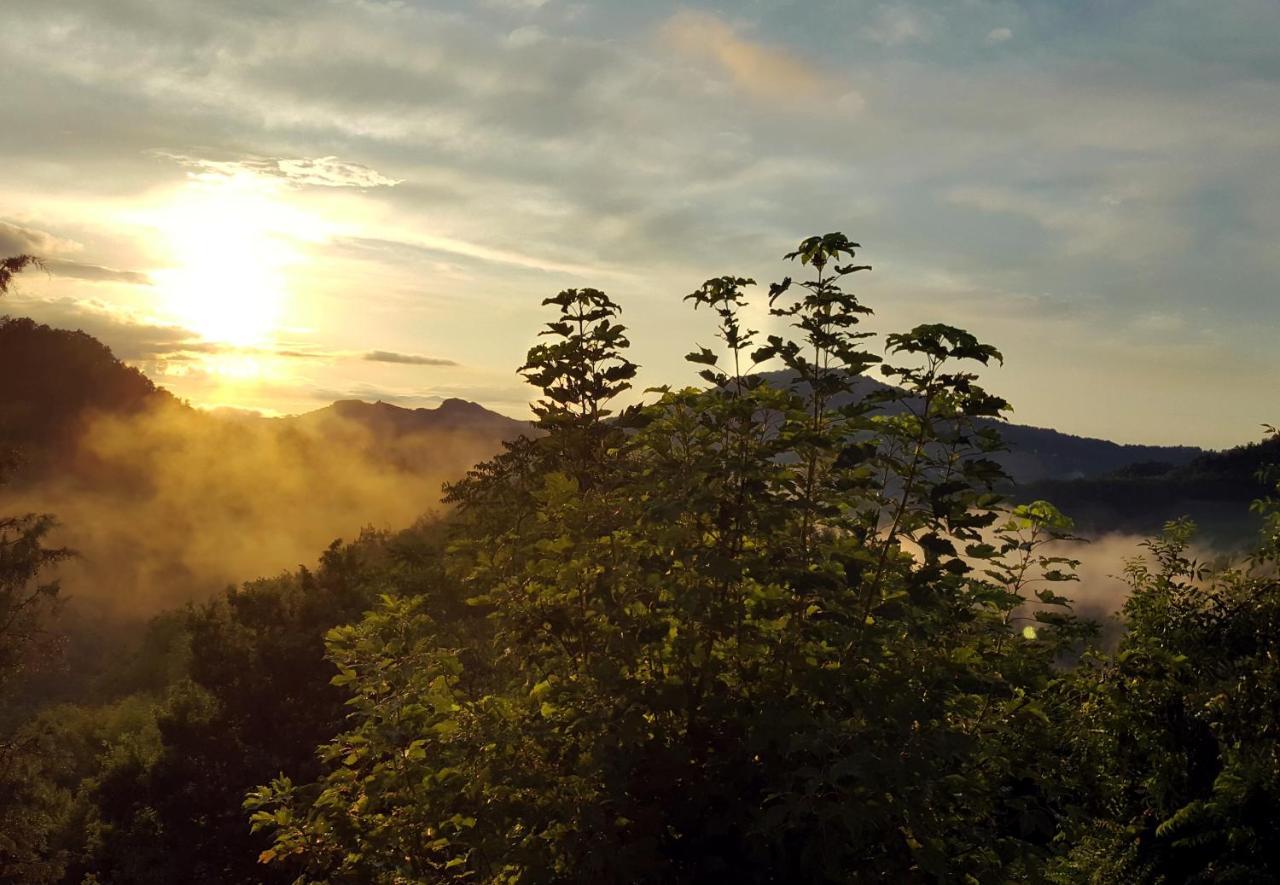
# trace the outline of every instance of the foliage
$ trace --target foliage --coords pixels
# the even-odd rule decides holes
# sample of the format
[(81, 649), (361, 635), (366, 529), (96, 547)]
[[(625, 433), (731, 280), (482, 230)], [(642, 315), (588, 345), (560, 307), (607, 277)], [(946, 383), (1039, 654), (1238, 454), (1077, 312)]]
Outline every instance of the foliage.
[(553, 298), (544, 299), (543, 304), (556, 306), (559, 315), (540, 335), (553, 337), (552, 343), (538, 344), (529, 351), (525, 364), (518, 370), (528, 381), (542, 389), (544, 398), (532, 405), (540, 428), (552, 434), (544, 447), (555, 449), (561, 467), (571, 472), (577, 482), (587, 486), (598, 479), (594, 470), (615, 438), (617, 431), (602, 420), (612, 414), (606, 403), (630, 388), (637, 367), (621, 354), (629, 344), (624, 326), (614, 322), (621, 310), (603, 291), (588, 289), (566, 289)]
[[(515, 444), (450, 491), (459, 508), (447, 569), (490, 626), (468, 644), (417, 602), (389, 596), (359, 624), (329, 632), (329, 653), (351, 698), (349, 726), (321, 748), (322, 777), (280, 777), (250, 796), (254, 828), (275, 838), (263, 861), (301, 864), (303, 881), (403, 882), (960, 880), (1032, 877), (1050, 851), (1059, 796), (1051, 723), (1036, 699), (1058, 678), (1052, 662), (1084, 634), (1050, 584), (1072, 578), (1073, 562), (1043, 553), (1070, 525), (1044, 502), (1007, 511), (992, 490), (1003, 474), (989, 456), (999, 441), (977, 425), (1005, 409), (966, 366), (999, 360), (999, 353), (954, 326), (926, 325), (885, 339), (894, 389), (850, 400), (858, 376), (879, 361), (861, 324), (871, 312), (844, 288), (857, 246), (838, 233), (805, 240), (789, 257), (812, 271), (794, 299), (789, 278), (770, 287), (771, 313), (798, 334), (759, 336), (741, 320), (750, 279), (710, 279), (689, 300), (716, 313), (727, 354), (703, 347), (690, 354), (708, 387), (658, 391), (658, 401), (605, 422), (606, 403), (634, 374), (611, 300), (590, 289), (548, 299), (563, 315), (547, 328), (556, 341), (533, 348), (524, 372), (545, 390), (538, 412), (548, 436)], [(790, 384), (771, 386), (756, 368), (773, 360), (789, 369)]]
[[(0, 701), (5, 701), (13, 680), (20, 675), (27, 658), (33, 654), (34, 641), (42, 637), (45, 618), (57, 601), (58, 583), (48, 578), (48, 569), (71, 554), (66, 549), (46, 547), (45, 540), (55, 523), (49, 515), (26, 514), (15, 516), (0, 515)], [(26, 766), (33, 743), (28, 736), (9, 733), (7, 715), (0, 718), (0, 770), (0, 875), (6, 879), (22, 877), (27, 868), (42, 862), (41, 847), (30, 836), (31, 811), (47, 804), (48, 785)], [(23, 255), (0, 260), (0, 297), (8, 292), (14, 275), (39, 262), (33, 256)], [(15, 459), (14, 453), (0, 447), (0, 486)]]
[[(1081, 794), (1087, 798), (1080, 820), (1066, 832), (1070, 847), (1056, 871), (1061, 882), (1275, 882), (1280, 873), (1273, 846), (1280, 837), (1280, 621), (1280, 500), (1270, 495), (1255, 504), (1265, 524), (1258, 550), (1243, 564), (1216, 566), (1197, 561), (1188, 550), (1195, 526), (1187, 521), (1170, 523), (1161, 537), (1147, 543), (1148, 557), (1131, 560), (1125, 573), (1132, 592), (1123, 610), (1128, 631), (1116, 656), (1091, 656), (1064, 685), (1074, 726), (1067, 731), (1083, 781)], [(1274, 469), (1265, 478), (1276, 488)]]
[(438, 579), (439, 533), (432, 522), (395, 535), (367, 532), (356, 543), (331, 545), (317, 569), (254, 582), (205, 605), (157, 618), (135, 651), (97, 683), (111, 702), (46, 708), (17, 731), (0, 761), (0, 881), (200, 882), (264, 882), (290, 878), (283, 870), (263, 870), (255, 861), (267, 844), (251, 836), (240, 809), (246, 792), (259, 781), (282, 770), (318, 772), (311, 748), (340, 729), (343, 694), (331, 685), (323, 661), (323, 633), (335, 624), (353, 620), (372, 604), (384, 583), (408, 593), (430, 582), (430, 607), (447, 620), (465, 622), (469, 612), (442, 593)]
[(0, 784), (6, 793), (0, 809), (0, 880), (30, 883), (62, 881), (84, 848), (97, 840), (95, 792), (99, 784), (120, 769), (149, 764), (160, 751), (154, 701), (139, 696), (96, 707), (57, 706), (43, 711), (22, 728), (0, 768)]
[(12, 517), (0, 517), (0, 689), (21, 670), (26, 656), (33, 653), (32, 643), (42, 637), (45, 618), (57, 601), (58, 585), (56, 580), (45, 578), (49, 569), (72, 554), (66, 549), (46, 546), (46, 538), (55, 525), (53, 518), (47, 515), (26, 514)]
[(338, 731), (342, 718), (342, 694), (330, 684), (323, 663), (323, 635), (330, 627), (356, 618), (373, 603), (383, 582), (394, 581), (406, 591), (432, 569), (432, 526), (427, 524), (397, 537), (370, 532), (351, 545), (332, 544), (317, 569), (251, 583), (187, 614), (190, 649), (189, 678), (172, 686), (156, 714), (160, 748), (155, 758), (115, 769), (96, 786), (97, 840), (80, 866), (105, 881), (264, 882), (264, 872), (254, 861), (266, 846), (249, 834), (239, 808), (245, 794), (254, 784), (283, 770), (316, 772), (312, 747)]
[[(45, 637), (44, 628), (47, 617), (57, 603), (58, 583), (49, 574), (52, 568), (72, 554), (65, 548), (48, 546), (47, 539), (56, 524), (52, 515), (28, 513), (11, 516), (0, 514), (0, 700), (4, 700), (12, 682), (22, 671), (29, 658), (37, 654), (37, 641)], [(13, 275), (38, 262), (34, 257), (24, 255), (0, 261), (0, 296), (8, 291)], [(0, 488), (15, 455), (4, 448), (0, 438)], [(0, 732), (0, 756), (13, 750), (9, 737)], [(0, 728), (7, 724), (7, 717), (0, 717)]]
[(41, 260), (35, 256), (27, 254), (18, 255), (0, 259), (0, 297), (9, 291), (13, 279), (17, 274), (30, 267), (41, 266)]

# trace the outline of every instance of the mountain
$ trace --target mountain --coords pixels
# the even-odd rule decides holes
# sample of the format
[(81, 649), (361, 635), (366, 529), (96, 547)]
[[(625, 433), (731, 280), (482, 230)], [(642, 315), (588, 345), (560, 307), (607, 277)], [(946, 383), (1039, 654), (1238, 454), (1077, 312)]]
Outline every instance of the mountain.
[[(404, 444), (416, 437), (474, 440), (487, 450), (530, 431), (530, 425), (461, 399), (446, 399), (435, 409), (407, 409), (383, 402), (341, 401), (302, 415), (268, 419), (254, 413), (231, 409), (204, 411), (192, 408), (133, 368), (119, 361), (106, 345), (84, 332), (52, 328), (25, 318), (0, 317), (0, 450), (20, 450), (25, 464), (24, 475), (39, 474), (84, 458), (84, 442), (89, 426), (106, 417), (127, 418), (167, 411), (179, 416), (194, 434), (227, 433), (254, 424), (350, 440), (354, 434), (362, 435), (365, 448), (396, 449), (403, 455)], [(423, 447), (424, 469), (433, 467), (428, 449)]]
[(394, 439), (417, 433), (473, 433), (505, 439), (512, 439), (531, 432), (531, 425), (492, 411), (476, 403), (456, 398), (447, 398), (434, 409), (423, 408), (409, 409), (381, 401), (370, 403), (358, 400), (341, 400), (321, 409), (282, 420), (304, 426), (322, 426), (337, 421), (349, 422), (364, 427), (377, 438)]
[[(25, 452), (27, 481), (59, 472), (64, 502), (74, 489), (100, 496), (106, 487), (133, 500), (165, 483), (190, 483), (189, 473), (198, 473), (212, 486), (217, 478), (242, 492), (215, 496), (231, 511), (244, 510), (255, 485), (241, 480), (256, 471), (267, 477), (265, 488), (285, 483), (277, 500), (289, 500), (294, 492), (329, 498), (335, 512), (367, 520), (402, 520), (436, 505), (438, 482), (461, 475), (470, 464), (497, 451), (501, 442), (531, 432), (531, 425), (460, 399), (446, 399), (436, 408), (404, 408), (390, 403), (343, 400), (301, 415), (272, 418), (228, 410), (208, 412), (191, 407), (117, 359), (105, 345), (83, 332), (54, 329), (25, 319), (0, 318), (0, 451), (16, 448)], [(1261, 491), (1252, 474), (1268, 458), (1280, 459), (1273, 442), (1213, 454), (1193, 447), (1127, 445), (1009, 422), (995, 422), (1011, 450), (997, 456), (1015, 481), (1018, 499), (1050, 499), (1076, 517), (1084, 532), (1155, 531), (1165, 521), (1188, 513), (1220, 533), (1238, 538), (1250, 522), (1244, 505)], [(396, 484), (413, 490), (413, 500), (382, 507)], [(336, 519), (319, 521), (314, 533), (352, 531)], [(886, 386), (865, 377), (859, 397)], [(769, 373), (769, 382), (787, 384), (785, 373)], [(174, 466), (178, 452), (188, 455), (180, 470)]]
[[(1190, 446), (1160, 446), (1121, 444), (1102, 439), (1077, 436), (1051, 429), (1000, 421), (981, 422), (998, 429), (1009, 450), (993, 456), (1006, 470), (1017, 485), (1053, 479), (1063, 480), (1105, 475), (1131, 464), (1156, 461), (1175, 466), (1183, 465), (1204, 454), (1202, 449)], [(833, 405), (839, 406), (875, 393), (891, 390), (890, 386), (872, 377), (858, 377), (854, 394), (835, 398)], [(779, 387), (788, 385), (793, 377), (788, 371), (762, 373), (769, 383)], [(912, 401), (908, 400), (886, 405), (887, 410), (906, 409)]]
[(55, 329), (24, 318), (0, 317), (0, 448), (28, 449), (28, 457), (65, 455), (83, 431), (86, 421), (98, 413), (135, 414), (152, 407), (179, 406), (179, 401), (140, 372), (118, 361), (108, 347), (84, 332)]
[(448, 400), (435, 409), (404, 409), (385, 403), (340, 402), (304, 415), (275, 418), (228, 410), (206, 411), (189, 406), (116, 359), (108, 348), (84, 333), (57, 330), (25, 320), (0, 320), (0, 450), (19, 449), (19, 462), (7, 485), (0, 486), (0, 513), (54, 513), (59, 523), (55, 540), (81, 554), (61, 569), (62, 586), (87, 618), (122, 621), (195, 600), (242, 581), (308, 563), (337, 538), (354, 539), (367, 530), (401, 529), (440, 510), (442, 486), (500, 450), (503, 442), (529, 430), (528, 425), (463, 400)]
[[(133, 368), (120, 363), (106, 346), (84, 333), (49, 328), (25, 319), (0, 319), (0, 444), (65, 453), (94, 414), (133, 414), (159, 406), (189, 409)], [(997, 422), (1010, 450), (998, 457), (1018, 484), (1106, 476), (1129, 465), (1152, 461), (1180, 467), (1205, 453), (1196, 447), (1127, 445), (1014, 423)], [(392, 445), (418, 434), (466, 435), (491, 440), (506, 440), (530, 432), (530, 425), (460, 399), (446, 399), (436, 408), (403, 408), (390, 403), (343, 400), (302, 415), (265, 420), (310, 431), (359, 427), (378, 445)], [(221, 420), (254, 420), (250, 414), (200, 413)], [(864, 378), (862, 395), (886, 386), (875, 379)], [(786, 373), (767, 373), (771, 384), (787, 383)]]
[(1260, 522), (1247, 508), (1250, 503), (1275, 488), (1258, 478), (1261, 471), (1272, 465), (1280, 465), (1280, 436), (1268, 440), (1217, 452), (1202, 453), (1181, 465), (1159, 460), (1140, 461), (1105, 474), (1071, 479), (1051, 479), (1028, 484), (1016, 490), (1018, 497), (1027, 500), (1039, 498), (1050, 500), (1076, 520), (1079, 529), (1086, 533), (1124, 532), (1148, 535), (1159, 531), (1165, 522), (1186, 516), (1197, 522), (1203, 536), (1221, 546), (1250, 541)]
[(990, 422), (998, 427), (1009, 451), (997, 457), (1017, 483), (1029, 483), (1051, 479), (1077, 479), (1108, 474), (1134, 464), (1157, 462), (1174, 467), (1187, 464), (1206, 453), (1200, 448), (1189, 446), (1165, 446), (1122, 444), (1102, 439), (1078, 436), (1050, 429), (1005, 422)]

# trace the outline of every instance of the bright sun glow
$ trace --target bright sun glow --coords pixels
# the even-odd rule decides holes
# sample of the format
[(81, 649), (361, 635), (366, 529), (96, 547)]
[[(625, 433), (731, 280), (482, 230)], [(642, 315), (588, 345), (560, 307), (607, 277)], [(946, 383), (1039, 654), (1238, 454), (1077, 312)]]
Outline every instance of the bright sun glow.
[(284, 319), (290, 297), (287, 270), (305, 259), (295, 245), (300, 241), (321, 238), (323, 225), (315, 218), (289, 205), (280, 183), (253, 175), (219, 176), (197, 176), (150, 220), (167, 240), (173, 266), (153, 274), (167, 307), (176, 321), (213, 343), (246, 347), (270, 344)]

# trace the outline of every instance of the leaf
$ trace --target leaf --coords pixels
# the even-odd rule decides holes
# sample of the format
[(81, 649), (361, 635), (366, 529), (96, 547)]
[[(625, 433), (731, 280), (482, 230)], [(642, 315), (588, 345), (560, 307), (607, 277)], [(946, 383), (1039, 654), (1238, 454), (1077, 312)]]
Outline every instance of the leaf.
[(719, 357), (707, 347), (700, 347), (699, 351), (692, 352), (686, 355), (685, 359), (690, 362), (697, 364), (703, 364), (711, 366), (715, 366), (718, 362)]

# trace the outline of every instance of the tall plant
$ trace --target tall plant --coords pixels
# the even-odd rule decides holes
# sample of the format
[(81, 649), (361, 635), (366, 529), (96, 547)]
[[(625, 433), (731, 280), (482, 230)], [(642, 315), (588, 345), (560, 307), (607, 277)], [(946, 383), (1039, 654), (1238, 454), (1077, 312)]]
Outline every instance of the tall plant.
[(728, 275), (707, 280), (688, 300), (716, 314), (721, 348), (700, 347), (689, 355), (706, 386), (655, 389), (656, 401), (609, 421), (634, 372), (612, 301), (596, 290), (570, 290), (547, 302), (559, 313), (521, 371), (543, 390), (536, 410), (546, 435), (514, 446), (452, 490), (460, 506), (449, 569), (490, 621), (492, 634), (460, 649), (417, 602), (391, 599), (359, 624), (330, 634), (330, 654), (353, 698), (351, 727), (320, 749), (329, 773), (312, 785), (279, 779), (250, 796), (254, 826), (277, 837), (267, 861), (300, 863), (304, 880), (401, 881), (876, 881), (966, 875), (982, 880), (1032, 875), (1046, 854), (1059, 793), (1030, 763), (1054, 749), (1040, 696), (1052, 680), (1054, 656), (1077, 637), (1063, 600), (1042, 582), (1069, 579), (1072, 563), (1043, 552), (1069, 525), (1046, 504), (1007, 512), (990, 487), (1002, 475), (987, 455), (995, 444), (981, 426), (1005, 405), (981, 390), (965, 363), (988, 364), (999, 354), (957, 328), (927, 325), (886, 339), (897, 387), (872, 386), (861, 376), (878, 361), (862, 323), (871, 313), (842, 288), (855, 246), (839, 233), (810, 238), (788, 255), (815, 272), (792, 303), (788, 279), (770, 287), (773, 316), (793, 331), (760, 336), (743, 322), (751, 280)]

